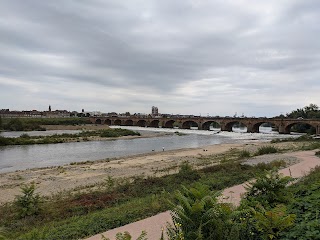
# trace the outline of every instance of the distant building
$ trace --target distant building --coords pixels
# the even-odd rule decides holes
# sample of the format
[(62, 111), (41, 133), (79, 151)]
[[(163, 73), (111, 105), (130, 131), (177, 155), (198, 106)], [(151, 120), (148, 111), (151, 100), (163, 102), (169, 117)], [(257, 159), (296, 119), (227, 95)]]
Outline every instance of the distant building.
[(158, 107), (152, 106), (152, 111), (151, 115), (154, 116), (158, 116), (158, 114), (159, 116)]

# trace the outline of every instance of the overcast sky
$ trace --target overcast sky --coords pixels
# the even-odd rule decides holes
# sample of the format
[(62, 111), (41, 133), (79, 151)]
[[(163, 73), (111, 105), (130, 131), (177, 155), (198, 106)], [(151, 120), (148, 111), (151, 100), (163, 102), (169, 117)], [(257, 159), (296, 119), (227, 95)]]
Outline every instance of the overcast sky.
[(63, 109), (81, 111), (99, 110), (103, 112), (136, 112), (149, 113), (153, 105), (158, 107), (160, 113), (169, 113), (231, 116), (235, 114), (250, 116), (275, 116), (313, 103), (320, 106), (320, 1), (316, 0), (180, 0), (132, 0), (128, 1), (110, 0), (56, 0), (52, 1), (36, 0), (0, 0), (0, 108), (8, 108), (12, 110), (47, 110), (49, 103), (53, 109)]

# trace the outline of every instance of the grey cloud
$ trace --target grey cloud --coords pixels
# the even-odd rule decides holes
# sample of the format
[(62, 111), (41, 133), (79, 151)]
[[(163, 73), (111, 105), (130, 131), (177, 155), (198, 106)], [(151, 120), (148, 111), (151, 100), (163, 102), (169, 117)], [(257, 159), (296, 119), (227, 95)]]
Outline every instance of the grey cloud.
[[(320, 17), (320, 4), (316, 1), (271, 1), (265, 2), (239, 1), (148, 1), (140, 0), (127, 2), (111, 1), (44, 1), (36, 0), (28, 1), (9, 0), (0, 2), (0, 52), (0, 77), (19, 80), (33, 84), (49, 96), (54, 95), (48, 87), (53, 83), (69, 86), (71, 84), (83, 86), (76, 101), (83, 104), (88, 100), (93, 107), (94, 98), (85, 98), (86, 84), (94, 85), (98, 90), (105, 89), (107, 93), (112, 89), (121, 93), (134, 92), (139, 96), (126, 95), (120, 100), (109, 99), (114, 105), (97, 103), (103, 112), (113, 107), (114, 112), (119, 107), (119, 111), (149, 111), (149, 105), (158, 104), (160, 108), (173, 112), (176, 107), (186, 112), (199, 111), (195, 105), (201, 105), (204, 112), (215, 100), (229, 109), (239, 108), (235, 102), (260, 113), (261, 111), (251, 103), (257, 97), (252, 91), (261, 92), (271, 99), (266, 102), (260, 103), (271, 115), (276, 104), (272, 101), (274, 94), (294, 97), (302, 89), (307, 89), (307, 85), (312, 85), (318, 89), (320, 45), (318, 39), (320, 30), (316, 20)], [(197, 90), (192, 94), (177, 91), (188, 85), (187, 92), (196, 89), (199, 82), (206, 82), (202, 86), (210, 87), (210, 92)], [(62, 93), (56, 97), (63, 102), (70, 102), (70, 106), (79, 107)], [(228, 91), (233, 88), (237, 93), (236, 100), (232, 99)], [(218, 91), (227, 92), (214, 92), (216, 83), (230, 88), (222, 90), (217, 86)], [(245, 96), (253, 94), (251, 101)], [(1, 103), (8, 102), (0, 96)], [(289, 89), (288, 94), (280, 89)], [(289, 107), (284, 103), (283, 108)], [(12, 88), (12, 95), (16, 93)], [(224, 113), (223, 106), (220, 111)], [(144, 104), (145, 99), (149, 100)]]

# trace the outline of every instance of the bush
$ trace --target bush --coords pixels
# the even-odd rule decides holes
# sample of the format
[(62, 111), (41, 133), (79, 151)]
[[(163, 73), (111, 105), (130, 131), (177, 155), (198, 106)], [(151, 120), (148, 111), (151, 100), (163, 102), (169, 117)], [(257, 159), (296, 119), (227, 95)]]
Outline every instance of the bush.
[(251, 156), (249, 151), (247, 150), (242, 150), (239, 154), (239, 159), (243, 159), (250, 158), (250, 156)]
[(294, 179), (288, 176), (283, 176), (278, 173), (276, 169), (270, 171), (266, 171), (262, 174), (255, 179), (257, 180), (249, 181), (246, 187), (247, 193), (245, 194), (245, 198), (250, 201), (259, 202), (262, 206), (267, 207), (274, 207), (278, 204), (287, 203), (289, 202), (290, 198), (286, 193), (286, 187), (289, 183), (293, 181)]
[(28, 139), (32, 138), (27, 134), (25, 133), (21, 135), (20, 134), (20, 138)]
[(201, 176), (200, 176), (199, 172), (194, 169), (193, 168), (188, 162), (183, 162), (180, 166), (179, 173), (178, 171), (177, 177), (182, 180), (196, 180), (200, 179)]
[(268, 154), (277, 153), (278, 151), (278, 149), (276, 147), (272, 146), (263, 146), (259, 148), (258, 149), (258, 150), (255, 155), (261, 155)]
[(35, 186), (36, 185), (32, 184), (29, 186), (25, 185), (21, 187), (21, 188), (23, 195), (21, 196), (17, 196), (14, 203), (17, 208), (18, 212), (18, 217), (23, 218), (27, 216), (38, 215), (41, 209), (40, 206), (41, 200), (40, 196), (37, 194), (35, 194)]
[(319, 157), (320, 157), (320, 151), (318, 151), (314, 154)]

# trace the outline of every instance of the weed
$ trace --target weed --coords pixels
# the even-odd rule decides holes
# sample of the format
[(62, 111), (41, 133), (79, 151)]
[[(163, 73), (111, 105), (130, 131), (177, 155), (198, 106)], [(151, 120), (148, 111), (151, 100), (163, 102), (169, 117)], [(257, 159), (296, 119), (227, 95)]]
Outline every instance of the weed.
[(240, 151), (239, 155), (239, 159), (243, 159), (250, 158), (251, 155), (249, 151), (247, 150), (243, 150), (241, 151)]
[(261, 148), (260, 146), (255, 154), (256, 155), (261, 155), (268, 154), (277, 153), (279, 151), (276, 147), (272, 146), (262, 146)]

